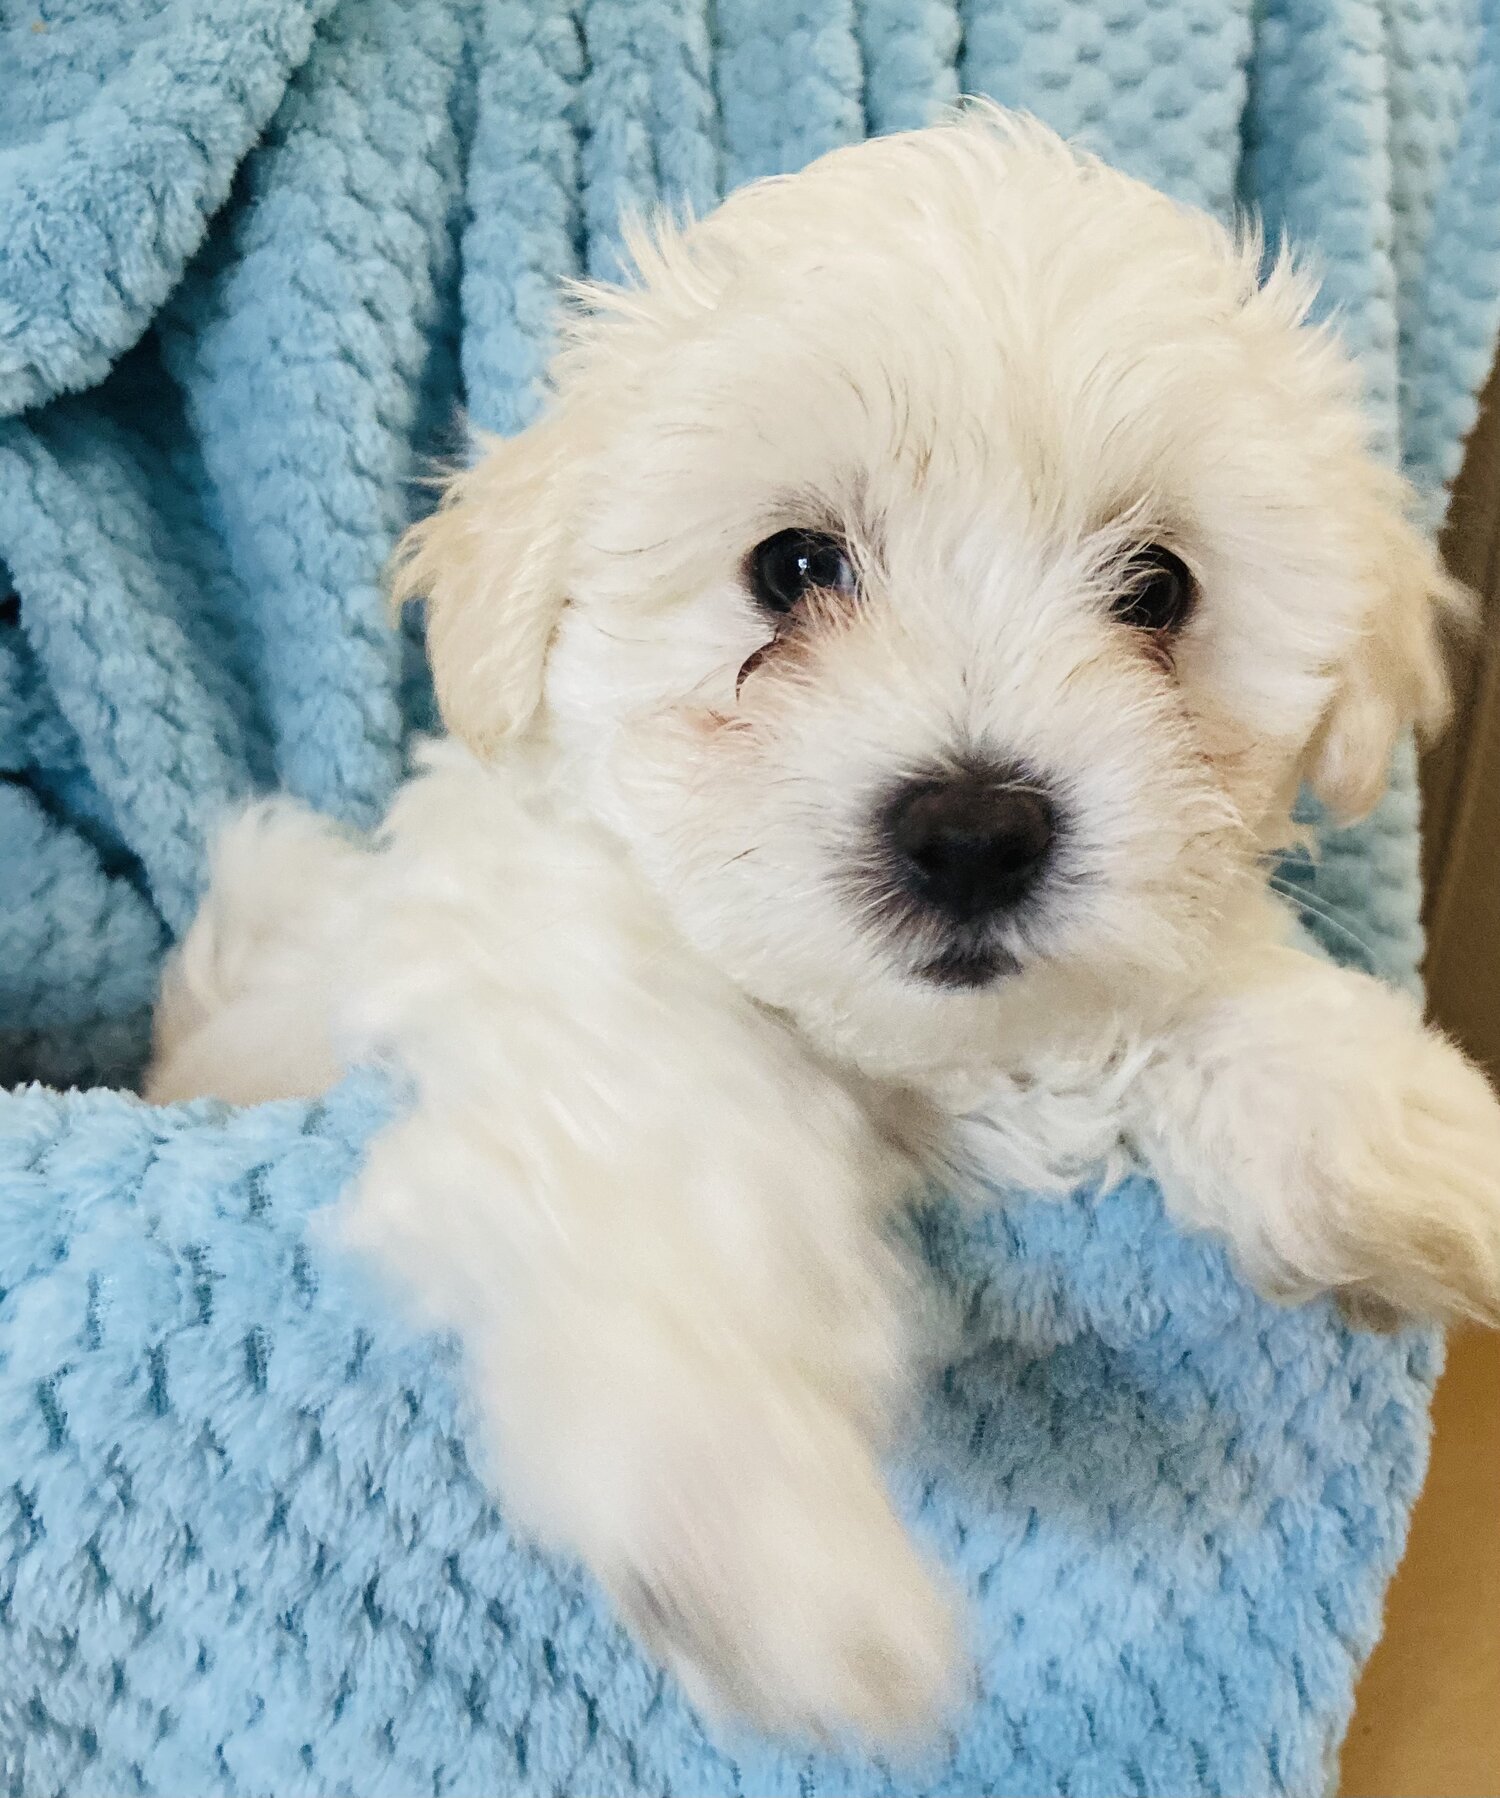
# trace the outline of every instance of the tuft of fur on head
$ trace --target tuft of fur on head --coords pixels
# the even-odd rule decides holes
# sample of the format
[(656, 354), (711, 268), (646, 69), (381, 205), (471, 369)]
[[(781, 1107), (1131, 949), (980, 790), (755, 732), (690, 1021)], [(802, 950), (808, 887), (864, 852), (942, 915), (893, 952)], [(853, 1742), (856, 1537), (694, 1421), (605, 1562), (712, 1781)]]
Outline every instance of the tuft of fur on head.
[[(1142, 994), (1190, 976), (1291, 829), (1290, 807), (1304, 779), (1343, 818), (1374, 805), (1399, 734), (1440, 721), (1445, 699), (1439, 632), (1463, 600), (1413, 521), (1409, 490), (1372, 452), (1355, 372), (1331, 328), (1307, 323), (1313, 288), (1283, 253), (1266, 271), (1261, 246), (1071, 148), (1037, 122), (977, 104), (939, 128), (865, 143), (737, 193), (705, 220), (632, 232), (633, 279), (577, 290), (541, 422), (509, 443), (487, 442), (399, 552), (396, 597), (425, 596), (438, 697), (450, 728), (484, 756), (522, 735), (570, 764), (584, 804), (623, 838), (691, 941), (749, 990), (868, 1067), (944, 1061), (1081, 995)], [(1062, 823), (1046, 882), (982, 946), (1011, 973), (983, 990), (938, 990), (918, 972), (938, 955), (939, 921), (903, 915), (870, 824), (894, 783), (977, 758), (1001, 761), (1047, 789)], [(769, 619), (746, 578), (754, 545), (786, 528), (825, 532), (844, 545), (859, 584), (847, 604), (823, 594), (790, 619)], [(1148, 643), (1110, 613), (1141, 545), (1162, 544), (1192, 572), (1198, 603), (1176, 639)]]

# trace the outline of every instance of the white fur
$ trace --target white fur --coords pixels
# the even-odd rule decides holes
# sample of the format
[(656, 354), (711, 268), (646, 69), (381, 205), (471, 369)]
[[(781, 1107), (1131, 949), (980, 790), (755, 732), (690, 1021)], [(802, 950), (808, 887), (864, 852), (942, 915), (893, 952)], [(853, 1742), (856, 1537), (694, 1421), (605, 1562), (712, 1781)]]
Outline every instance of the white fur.
[[(581, 1554), (697, 1696), (786, 1728), (898, 1736), (929, 1721), (953, 1682), (954, 1626), (938, 1587), (892, 1516), (877, 1465), (912, 1370), (914, 1291), (892, 1225), (923, 1169), (1053, 1185), (1142, 1156), (1184, 1221), (1222, 1233), (1254, 1280), (1279, 1297), (1336, 1288), (1364, 1311), (1500, 1317), (1500, 1114), (1480, 1078), (1396, 996), (1299, 953), (1264, 876), (1303, 778), (1349, 814), (1374, 802), (1397, 734), (1442, 712), (1437, 622), (1460, 599), (1408, 518), (1404, 486), (1370, 456), (1353, 374), (1285, 258), (1262, 280), (1259, 251), (1025, 123), (979, 108), (945, 127), (850, 148), (638, 246), (639, 281), (582, 295), (541, 424), (483, 452), (402, 548), (397, 593), (427, 597), (433, 672), (456, 745), (437, 746), (365, 849), (291, 808), (258, 809), (226, 835), (205, 909), (167, 977), (153, 1096), (315, 1091), (347, 1060), (388, 1059), (411, 1079), (414, 1102), (375, 1144), (345, 1224), (467, 1342), (509, 1503), (542, 1536)], [(924, 927), (894, 928), (866, 869), (872, 807), (897, 777), (974, 752), (1020, 761), (1059, 796), (1066, 826), (1042, 902), (1004, 929), (1018, 971), (974, 991), (923, 980)], [(788, 526), (837, 532), (859, 568), (860, 592), (774, 632), (744, 584), (750, 546)], [(1168, 654), (1109, 615), (1123, 557), (1144, 541), (1168, 543), (1196, 575), (1199, 607)]]

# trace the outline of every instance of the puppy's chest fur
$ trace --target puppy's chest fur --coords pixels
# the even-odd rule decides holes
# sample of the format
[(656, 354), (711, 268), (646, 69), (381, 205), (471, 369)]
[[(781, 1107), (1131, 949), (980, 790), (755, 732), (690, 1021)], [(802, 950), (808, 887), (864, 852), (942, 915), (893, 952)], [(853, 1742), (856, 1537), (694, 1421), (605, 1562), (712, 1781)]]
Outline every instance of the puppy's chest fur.
[(1111, 1183), (1131, 1165), (1127, 1097), (1133, 1078), (1149, 1058), (1150, 1048), (1123, 1023), (1098, 1032), (1094, 1040), (1043, 1052), (1034, 1059), (1000, 1069), (957, 1073), (942, 1082), (936, 1097), (942, 1108), (947, 1145), (944, 1175), (964, 1187), (1015, 1186), (1055, 1193), (1090, 1177)]

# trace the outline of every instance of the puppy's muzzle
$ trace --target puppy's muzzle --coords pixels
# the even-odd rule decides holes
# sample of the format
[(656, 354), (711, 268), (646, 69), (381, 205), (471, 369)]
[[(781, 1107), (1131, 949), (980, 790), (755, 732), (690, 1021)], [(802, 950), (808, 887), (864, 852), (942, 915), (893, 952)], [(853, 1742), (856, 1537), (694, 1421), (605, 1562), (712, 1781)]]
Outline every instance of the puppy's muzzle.
[(938, 985), (968, 987), (982, 985), (1017, 966), (1004, 925), (1037, 889), (1052, 857), (1058, 827), (1055, 807), (1049, 795), (1020, 769), (987, 762), (971, 763), (910, 778), (889, 795), (876, 816), (885, 923), (923, 953), (919, 974)]

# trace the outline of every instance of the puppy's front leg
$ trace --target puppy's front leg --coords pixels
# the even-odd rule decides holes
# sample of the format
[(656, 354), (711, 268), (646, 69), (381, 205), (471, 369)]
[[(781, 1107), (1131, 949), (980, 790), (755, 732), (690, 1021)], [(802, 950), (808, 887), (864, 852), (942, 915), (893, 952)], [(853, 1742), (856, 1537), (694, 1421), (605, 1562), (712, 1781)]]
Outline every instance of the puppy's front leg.
[[(509, 1512), (519, 1523), (588, 1563), (649, 1649), (674, 1667), (695, 1699), (789, 1731), (899, 1737), (933, 1721), (954, 1664), (950, 1607), (890, 1506), (879, 1458), (907, 1371), (907, 1277), (886, 1229), (912, 1174), (846, 1091), (796, 1040), (683, 950), (588, 843), (549, 841), (477, 876), (448, 844), (474, 859), (476, 835), (444, 829), (403, 867), (399, 818), (393, 884), (371, 947), (370, 1031), (415, 1083), (415, 1105), (375, 1142), (345, 1227), (463, 1341)], [(478, 834), (479, 846), (527, 844), (519, 815)]]
[(1294, 1299), (1322, 1289), (1338, 1290), (1355, 1316), (1469, 1317), (1500, 1323), (1500, 1108), (1480, 1074), (1441, 1036), (1423, 1026), (1414, 1003), (1371, 979), (1283, 946), (1266, 946), (1231, 963), (1163, 1044), (1135, 1090), (1133, 1132), (1178, 1216), (1227, 1236), (1248, 1275), (1269, 1295)]
[(662, 1068), (660, 1038), (629, 1045), (644, 1078), (626, 1079), (578, 1044), (567, 1060), (568, 1088), (527, 1082), (528, 1120), (518, 1091), (474, 1104), (429, 1094), (374, 1146), (350, 1226), (462, 1336), (494, 1443), (499, 1482), (516, 1520), (589, 1564), (650, 1652), (674, 1667), (694, 1701), (788, 1731), (900, 1737), (932, 1722), (953, 1666), (949, 1608), (890, 1506), (877, 1458), (903, 1363), (902, 1268), (862, 1208), (892, 1178), (842, 1093), (818, 1089), (814, 1071), (728, 1054), (719, 1029), (696, 1070)]

